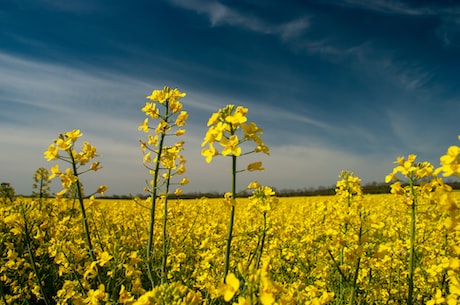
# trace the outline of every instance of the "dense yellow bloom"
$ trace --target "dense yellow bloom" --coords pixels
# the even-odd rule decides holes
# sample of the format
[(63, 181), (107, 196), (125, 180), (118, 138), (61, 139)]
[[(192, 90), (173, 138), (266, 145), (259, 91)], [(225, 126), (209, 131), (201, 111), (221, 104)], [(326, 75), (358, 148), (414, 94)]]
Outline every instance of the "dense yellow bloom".
[(170, 87), (165, 86), (162, 90), (153, 90), (151, 94), (152, 95), (147, 96), (146, 98), (153, 101), (158, 102), (162, 104), (163, 103), (167, 100), (174, 103), (175, 102), (186, 96), (186, 93), (184, 93), (180, 92), (177, 88), (173, 89), (168, 88)]
[(77, 177), (75, 176), (70, 168), (67, 168), (65, 173), (61, 173), (60, 177), (62, 185), (64, 189), (67, 189), (71, 187), (71, 185), (77, 181)]
[(175, 100), (171, 99), (170, 99), (169, 103), (169, 107), (172, 112), (172, 113), (176, 113), (182, 110), (183, 107), (181, 103)]
[(278, 204), (278, 198), (275, 197), (275, 193), (271, 187), (261, 185), (257, 182), (252, 182), (248, 185), (248, 189), (253, 189), (253, 195), (248, 198), (250, 202), (250, 206), (258, 211), (262, 213), (266, 213), (274, 208), (275, 205)]
[[(435, 171), (438, 173), (442, 171), (443, 172), (443, 176), (460, 176), (460, 147), (458, 146), (450, 146), (447, 151), (445, 155), (441, 156), (440, 159), (441, 167)], [(460, 135), (459, 138), (460, 140)]]
[(248, 139), (252, 140), (259, 145), (263, 144), (263, 143), (259, 135), (262, 134), (263, 130), (264, 129), (259, 128), (254, 122), (250, 122), (249, 124), (242, 124), (242, 129), (244, 133), (245, 138)]
[(150, 117), (150, 118), (155, 119), (159, 117), (159, 111), (155, 103), (147, 102), (143, 108), (140, 110), (143, 112)]
[(221, 141), (222, 138), (224, 134), (225, 126), (221, 121), (214, 126), (211, 126), (208, 130), (201, 145), (202, 147), (208, 143), (212, 144), (212, 143), (217, 141)]
[(72, 142), (76, 142), (79, 137), (82, 137), (82, 134), (80, 130), (78, 128), (77, 130), (69, 131), (70, 132), (65, 132), (64, 136)]
[[(201, 145), (202, 147), (209, 143), (210, 147), (215, 142), (217, 142), (224, 147), (221, 154), (224, 156), (232, 155), (233, 156), (239, 156), (243, 153), (240, 144), (247, 141), (252, 141), (257, 144), (256, 148), (252, 151), (245, 153), (258, 152), (264, 152), (268, 154), (268, 148), (263, 143), (259, 135), (263, 131), (254, 123), (245, 124), (247, 120), (246, 116), (248, 109), (242, 106), (237, 106), (230, 104), (217, 112), (212, 114), (208, 121), (207, 125), (209, 126)], [(212, 160), (212, 156), (220, 154), (213, 146), (208, 149), (202, 150), (202, 155), (205, 156), (208, 163)], [(244, 135), (237, 135), (242, 132)]]
[(240, 283), (238, 279), (233, 273), (229, 273), (226, 277), (224, 283), (220, 286), (219, 291), (224, 298), (225, 301), (228, 302), (230, 301), (238, 290), (240, 286)]
[[(151, 95), (145, 97), (148, 99), (156, 102), (163, 103), (165, 102), (168, 97), (166, 92), (164, 91), (166, 90), (153, 90), (151, 94)], [(166, 86), (165, 89), (167, 88)]]
[(164, 120), (160, 120), (160, 121), (155, 129), (155, 132), (157, 135), (162, 134), (166, 134), (167, 131), (171, 129), (171, 126)]
[(109, 296), (108, 295), (105, 291), (105, 286), (102, 284), (100, 284), (97, 290), (89, 289), (87, 296), (84, 301), (85, 304), (96, 305), (102, 304), (106, 302), (103, 301), (107, 301)]
[(121, 285), (118, 302), (121, 304), (130, 304), (134, 303), (135, 299), (135, 297), (131, 295), (132, 294), (128, 291), (126, 289), (124, 285)]
[(219, 143), (220, 145), (224, 147), (222, 154), (224, 156), (228, 155), (239, 156), (241, 155), (241, 147), (237, 146), (239, 145), (239, 140), (237, 136), (236, 135), (232, 135), (229, 139), (225, 138), (222, 139)]
[[(247, 120), (246, 116), (245, 116), (247, 112), (247, 108), (244, 108), (240, 106), (238, 106), (237, 109), (233, 115), (229, 115), (225, 117), (225, 120), (226, 122), (231, 124), (236, 127), (246, 122)], [(246, 111), (241, 111), (244, 110)]]
[(434, 167), (429, 162), (425, 162), (415, 163), (416, 155), (409, 154), (407, 160), (403, 157), (398, 157), (395, 163), (398, 164), (389, 175), (386, 175), (385, 182), (389, 182), (397, 179), (397, 174), (399, 173), (408, 178), (416, 180), (422, 179), (431, 176), (434, 172)]
[(178, 126), (185, 126), (186, 122), (186, 121), (188, 118), (188, 113), (184, 111), (182, 111), (178, 116), (175, 122), (175, 125)]
[(106, 251), (105, 251), (100, 254), (98, 262), (99, 266), (103, 267), (105, 265), (111, 260), (113, 259), (113, 256), (111, 255)]
[(96, 153), (97, 151), (96, 147), (92, 146), (92, 145), (85, 141), (82, 147), (82, 152), (88, 160), (92, 159), (98, 155)]
[(52, 144), (48, 147), (48, 150), (44, 152), (44, 156), (47, 161), (50, 161), (58, 158), (59, 157), (58, 150), (55, 146), (56, 145)]
[(339, 176), (340, 180), (336, 183), (336, 194), (341, 197), (347, 201), (350, 201), (352, 197), (356, 196), (356, 197), (360, 198), (363, 194), (361, 186), (361, 179), (353, 174), (355, 173), (347, 171), (342, 171)]
[(215, 112), (217, 113), (213, 113), (209, 119), (207, 123), (208, 128), (209, 126), (218, 124), (219, 120), (220, 114), (219, 112)]

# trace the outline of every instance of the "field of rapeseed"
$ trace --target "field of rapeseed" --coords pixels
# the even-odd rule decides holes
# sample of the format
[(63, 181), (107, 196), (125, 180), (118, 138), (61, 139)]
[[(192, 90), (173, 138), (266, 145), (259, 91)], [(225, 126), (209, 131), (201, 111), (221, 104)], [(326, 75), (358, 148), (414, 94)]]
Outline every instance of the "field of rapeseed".
[[(95, 198), (95, 194), (104, 192), (108, 187), (102, 186), (89, 195), (84, 197), (83, 177), (102, 168), (95, 147), (84, 141), (80, 149), (76, 141), (83, 136), (78, 129), (58, 136), (45, 153), (45, 158), (56, 163), (49, 170), (41, 169), (36, 172), (36, 199), (15, 198), (11, 192), (3, 190), (0, 200), (0, 304), (387, 304), (457, 304), (460, 300), (460, 224), (459, 212), (460, 195), (443, 182), (441, 176), (460, 176), (459, 146), (451, 146), (440, 160), (440, 168), (425, 162), (417, 162), (414, 155), (397, 158), (393, 171), (385, 179), (392, 183), (391, 194), (363, 195), (359, 178), (347, 170), (340, 173), (335, 196), (277, 198), (272, 189), (255, 182), (249, 184), (250, 198), (239, 198), (235, 186), (238, 172), (263, 170), (262, 162), (255, 162), (240, 168), (246, 154), (270, 151), (261, 138), (262, 129), (246, 119), (247, 107), (228, 105), (211, 116), (203, 143), (203, 155), (209, 163), (217, 156), (232, 158), (233, 181), (223, 199), (172, 199), (170, 194), (181, 195), (180, 185), (187, 184), (185, 161), (181, 154), (187, 116), (180, 101), (186, 93), (166, 88), (153, 91), (143, 110), (147, 117), (138, 129), (147, 133), (147, 139), (141, 142), (145, 165), (152, 178), (146, 190), (150, 195), (147, 199), (115, 200)], [(60, 179), (63, 190), (50, 198), (47, 186), (52, 178)]]

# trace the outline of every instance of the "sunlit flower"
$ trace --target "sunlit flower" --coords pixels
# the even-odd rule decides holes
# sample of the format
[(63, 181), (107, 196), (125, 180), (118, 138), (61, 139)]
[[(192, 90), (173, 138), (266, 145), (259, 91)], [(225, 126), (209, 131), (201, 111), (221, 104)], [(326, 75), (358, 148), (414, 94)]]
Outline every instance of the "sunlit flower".
[(224, 138), (218, 143), (225, 148), (222, 151), (222, 155), (224, 156), (228, 155), (239, 156), (241, 155), (241, 147), (237, 146), (239, 145), (239, 140), (237, 136), (236, 135), (232, 135), (229, 139)]
[(50, 161), (58, 158), (59, 157), (58, 150), (54, 144), (51, 144), (48, 148), (48, 150), (44, 152), (44, 156), (47, 161)]
[(159, 111), (157, 108), (155, 103), (150, 103), (148, 101), (142, 109), (142, 113), (143, 112), (150, 117), (150, 118), (155, 119), (159, 117)]
[(145, 133), (149, 132), (149, 124), (148, 126), (149, 119), (147, 118), (146, 117), (141, 125), (139, 125), (138, 130), (141, 130), (145, 132)]
[(224, 299), (224, 301), (229, 302), (233, 297), (238, 290), (240, 286), (240, 283), (238, 279), (233, 273), (229, 273), (226, 277), (224, 282), (221, 286), (219, 290)]

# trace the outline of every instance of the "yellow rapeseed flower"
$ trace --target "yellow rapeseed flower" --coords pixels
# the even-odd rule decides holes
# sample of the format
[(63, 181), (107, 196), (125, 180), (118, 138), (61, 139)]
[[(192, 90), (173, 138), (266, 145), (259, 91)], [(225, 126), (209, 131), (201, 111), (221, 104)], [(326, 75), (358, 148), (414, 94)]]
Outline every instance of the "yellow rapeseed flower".
[(220, 145), (224, 147), (222, 154), (224, 156), (228, 155), (239, 156), (241, 155), (241, 147), (237, 146), (239, 145), (239, 140), (237, 136), (233, 135), (228, 138), (229, 139), (223, 138), (219, 143)]
[(139, 124), (138, 130), (141, 130), (145, 132), (146, 134), (149, 131), (148, 118), (145, 118), (142, 124), (140, 126)]
[(153, 119), (155, 119), (159, 117), (159, 111), (155, 103), (147, 102), (143, 108), (140, 110), (143, 112), (147, 115)]
[(247, 166), (247, 170), (250, 171), (262, 171), (266, 170), (262, 167), (262, 162), (260, 161), (251, 163)]
[(49, 145), (48, 150), (44, 152), (44, 156), (47, 161), (50, 161), (58, 158), (59, 157), (58, 150), (54, 144), (50, 144), (52, 145)]
[(72, 142), (75, 143), (79, 137), (83, 136), (82, 135), (81, 131), (78, 129), (74, 130), (68, 132), (65, 132), (64, 136)]
[(222, 284), (219, 289), (220, 294), (223, 296), (225, 301), (228, 302), (230, 301), (238, 290), (240, 286), (240, 283), (237, 277), (232, 273), (228, 273), (225, 279), (225, 283)]

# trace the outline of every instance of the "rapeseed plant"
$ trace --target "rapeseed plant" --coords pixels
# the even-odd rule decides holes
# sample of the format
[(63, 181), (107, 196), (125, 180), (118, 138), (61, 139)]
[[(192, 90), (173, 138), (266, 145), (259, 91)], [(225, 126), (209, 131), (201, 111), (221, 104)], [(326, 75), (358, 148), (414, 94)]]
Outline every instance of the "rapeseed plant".
[[(428, 189), (423, 188), (423, 179), (431, 177), (434, 171), (434, 166), (427, 162), (415, 163), (416, 155), (411, 154), (406, 158), (399, 156), (395, 162), (397, 165), (390, 174), (386, 176), (385, 180), (386, 182), (395, 181), (391, 186), (391, 192), (395, 194), (399, 194), (404, 196), (406, 200), (406, 204), (410, 206), (410, 243), (408, 267), (408, 287), (407, 304), (413, 304), (414, 300), (414, 282), (416, 263), (416, 242), (417, 210), (423, 193), (421, 192)], [(397, 177), (398, 172), (406, 179), (408, 184), (407, 186), (403, 186)]]
[[(152, 267), (152, 257), (154, 234), (155, 212), (157, 202), (162, 202), (164, 206), (163, 219), (162, 241), (161, 284), (165, 283), (167, 279), (167, 264), (168, 254), (167, 243), (167, 231), (168, 197), (170, 193), (171, 178), (176, 175), (181, 175), (185, 173), (185, 160), (181, 154), (184, 142), (180, 141), (168, 146), (166, 142), (166, 137), (173, 135), (180, 137), (185, 133), (185, 129), (181, 128), (186, 125), (188, 113), (182, 110), (183, 106), (180, 100), (187, 95), (177, 89), (172, 89), (166, 86), (161, 90), (153, 90), (151, 95), (145, 97), (149, 100), (142, 109), (147, 117), (138, 128), (146, 133), (154, 129), (154, 134), (148, 134), (148, 141), (141, 141), (141, 148), (144, 154), (144, 165), (150, 172), (153, 177), (147, 188), (151, 196), (149, 233), (146, 254), (148, 273), (151, 283), (152, 289), (155, 285), (155, 282)], [(188, 183), (188, 178), (183, 178), (179, 184), (183, 185)], [(183, 192), (177, 187), (175, 194), (179, 195)], [(155, 127), (149, 120), (150, 119), (157, 122)], [(164, 187), (163, 193), (159, 188)]]
[[(82, 188), (79, 176), (89, 171), (98, 171), (101, 167), (100, 162), (96, 161), (89, 165), (89, 169), (83, 170), (80, 169), (97, 156), (95, 147), (84, 141), (81, 152), (77, 152), (75, 148), (76, 141), (82, 136), (81, 132), (77, 129), (59, 135), (58, 139), (54, 140), (54, 144), (51, 144), (44, 153), (44, 157), (49, 161), (56, 160), (61, 160), (70, 165), (65, 171), (61, 171), (58, 164), (52, 167), (50, 179), (54, 178), (58, 176), (61, 180), (63, 190), (56, 194), (56, 200), (60, 199), (64, 193), (68, 191), (74, 185), (77, 191), (77, 198), (80, 204), (80, 208), (85, 231), (86, 240), (90, 256), (93, 261), (96, 261), (96, 258), (87, 219), (83, 197)], [(102, 193), (108, 188), (105, 186), (100, 186), (95, 193)], [(61, 151), (65, 155), (60, 155)]]
[[(248, 109), (242, 106), (237, 106), (230, 104), (217, 112), (212, 114), (207, 124), (209, 128), (201, 145), (203, 147), (207, 145), (202, 151), (202, 155), (206, 158), (206, 162), (210, 163), (213, 157), (219, 155), (232, 157), (232, 192), (225, 195), (225, 202), (230, 205), (230, 213), (225, 256), (224, 261), (224, 280), (229, 272), (231, 245), (233, 234), (233, 230), (235, 210), (235, 204), (237, 195), (236, 184), (236, 174), (242, 170), (237, 170), (237, 158), (243, 155), (261, 152), (269, 155), (269, 149), (263, 142), (260, 136), (264, 131), (253, 122), (247, 123), (247, 117)], [(264, 170), (260, 161), (248, 165), (246, 169), (250, 171), (257, 170)], [(254, 142), (255, 146), (252, 150), (243, 153), (241, 145), (245, 142)], [(217, 143), (224, 148), (220, 151), (213, 146)]]

